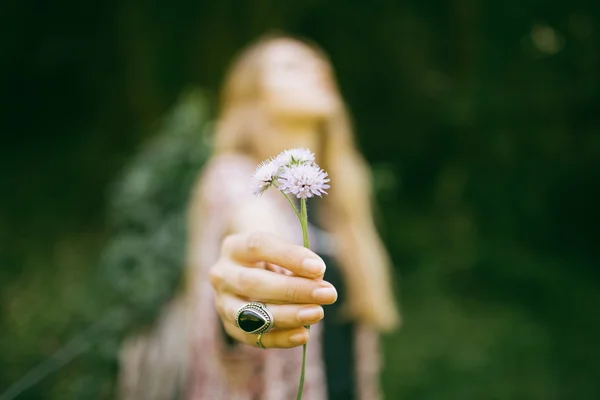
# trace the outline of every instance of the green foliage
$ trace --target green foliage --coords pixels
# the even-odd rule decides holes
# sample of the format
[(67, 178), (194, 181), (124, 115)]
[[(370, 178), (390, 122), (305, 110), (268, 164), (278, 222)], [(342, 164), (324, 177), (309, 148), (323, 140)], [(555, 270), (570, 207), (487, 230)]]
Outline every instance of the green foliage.
[[(335, 64), (342, 91), (352, 111), (361, 148), (374, 168), (381, 231), (397, 267), (399, 297), (405, 319), (403, 329), (385, 339), (386, 369), (382, 379), (389, 399), (599, 399), (600, 373), (595, 364), (600, 355), (599, 286), (598, 264), (600, 153), (600, 39), (598, 3), (560, 1), (541, 3), (516, 1), (390, 2), (200, 2), (183, 0), (168, 5), (106, 2), (94, 6), (74, 1), (51, 7), (32, 7), (26, 2), (8, 2), (0, 20), (7, 33), (0, 38), (4, 61), (0, 64), (1, 130), (8, 137), (0, 148), (0, 286), (3, 308), (0, 317), (0, 391), (106, 311), (118, 308), (118, 327), (144, 324), (177, 287), (179, 272), (168, 267), (180, 261), (182, 243), (164, 232), (185, 234), (178, 209), (205, 151), (201, 145), (196, 160), (183, 159), (173, 166), (164, 163), (180, 150), (151, 137), (152, 123), (169, 110), (181, 91), (191, 83), (215, 92), (230, 59), (245, 43), (267, 30), (280, 29), (308, 37), (323, 46)], [(102, 335), (98, 346), (27, 392), (27, 398), (80, 399), (110, 397), (118, 335)], [(130, 157), (143, 170), (130, 169), (113, 188), (106, 190)], [(169, 117), (167, 124), (173, 131), (188, 125), (185, 118)], [(196, 143), (195, 128), (187, 137), (172, 143)], [(140, 320), (128, 320), (127, 309), (139, 312)], [(144, 240), (151, 240), (152, 250), (140, 252)], [(204, 129), (201, 114), (196, 131)], [(150, 142), (138, 153), (139, 143)]]
[(109, 241), (100, 257), (100, 270), (102, 282), (117, 293), (115, 304), (128, 308), (136, 317), (134, 323), (151, 322), (163, 305), (172, 297), (182, 278), (185, 261), (187, 203), (198, 173), (209, 154), (209, 147), (202, 139), (205, 132), (209, 108), (205, 95), (196, 90), (185, 93), (181, 100), (161, 124), (160, 133), (139, 151), (118, 177), (112, 189), (113, 194), (109, 201), (108, 218), (110, 226)]
[(175, 294), (183, 277), (187, 223), (186, 216), (187, 204), (199, 171), (209, 155), (209, 146), (202, 139), (207, 127), (209, 106), (206, 94), (198, 90), (188, 90), (156, 128), (157, 132), (153, 138), (143, 145), (115, 179), (110, 189), (107, 211), (108, 226), (107, 239), (99, 253), (97, 266), (88, 282), (84, 283), (86, 290), (76, 298), (84, 304), (68, 305), (67, 312), (79, 315), (80, 321), (67, 328), (62, 337), (72, 336), (68, 343), (59, 346), (58, 351), (42, 360), (34, 373), (30, 372), (4, 395), (11, 397), (23, 391), (26, 396), (37, 391), (29, 390), (31, 386), (83, 354), (86, 358), (75, 363), (80, 369), (63, 371), (67, 379), (59, 379), (53, 390), (57, 398), (68, 399), (95, 398), (112, 395), (118, 352), (121, 339), (128, 333), (139, 332), (152, 323), (162, 308)]

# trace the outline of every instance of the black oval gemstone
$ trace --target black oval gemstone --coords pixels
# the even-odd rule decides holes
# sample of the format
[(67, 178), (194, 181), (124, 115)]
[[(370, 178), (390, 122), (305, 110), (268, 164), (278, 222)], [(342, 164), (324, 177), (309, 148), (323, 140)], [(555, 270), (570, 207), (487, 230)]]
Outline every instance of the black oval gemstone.
[(263, 317), (256, 312), (251, 310), (245, 310), (241, 312), (238, 318), (238, 323), (241, 329), (247, 332), (252, 332), (257, 330), (263, 327), (267, 322)]

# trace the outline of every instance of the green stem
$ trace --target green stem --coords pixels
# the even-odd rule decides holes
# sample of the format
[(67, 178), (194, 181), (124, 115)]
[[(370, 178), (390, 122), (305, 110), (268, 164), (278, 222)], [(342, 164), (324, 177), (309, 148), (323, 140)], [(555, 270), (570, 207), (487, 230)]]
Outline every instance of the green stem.
[(282, 191), (281, 192), (285, 197), (292, 208), (293, 210), (302, 225), (302, 218), (296, 207), (294, 203), (287, 194)]
[[(301, 224), (302, 224), (302, 219), (300, 214), (296, 206), (289, 196), (284, 192), (280, 190), (280, 192), (286, 199), (290, 205)], [(274, 187), (278, 189), (279, 189), (279, 185), (274, 180), (273, 185)]]
[(302, 398), (303, 388), (305, 376), (306, 353), (307, 346), (306, 342), (303, 346), (302, 357), (302, 366), (298, 391), (296, 400), (301, 400)]
[(308, 217), (307, 212), (306, 199), (301, 199), (301, 220), (303, 239), (303, 243), (304, 247), (310, 249), (308, 238)]
[[(301, 214), (299, 217), (302, 229), (304, 247), (310, 249), (308, 237), (308, 216), (307, 212), (306, 199), (301, 199)], [(301, 372), (299, 386), (297, 396), (297, 400), (301, 400), (302, 398), (303, 388), (305, 376), (306, 354), (307, 345), (306, 342), (303, 346), (303, 351)], [(308, 330), (311, 330), (309, 325), (304, 327)], [(297, 209), (296, 211), (298, 216)]]

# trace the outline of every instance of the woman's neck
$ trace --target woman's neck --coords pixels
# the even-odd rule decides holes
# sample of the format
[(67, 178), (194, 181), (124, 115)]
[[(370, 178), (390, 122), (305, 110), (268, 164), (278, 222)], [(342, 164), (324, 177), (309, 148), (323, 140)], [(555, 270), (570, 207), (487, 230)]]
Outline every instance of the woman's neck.
[(276, 148), (275, 153), (285, 149), (296, 148), (307, 148), (314, 152), (318, 152), (319, 140), (319, 136), (318, 121), (311, 119), (281, 119), (272, 121), (272, 127), (274, 135), (271, 147)]

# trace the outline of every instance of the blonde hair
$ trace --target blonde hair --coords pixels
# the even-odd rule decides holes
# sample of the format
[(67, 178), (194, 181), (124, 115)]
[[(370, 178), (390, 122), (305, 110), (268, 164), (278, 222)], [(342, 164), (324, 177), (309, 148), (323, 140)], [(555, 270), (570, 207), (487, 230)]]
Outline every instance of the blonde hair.
[[(356, 148), (346, 108), (340, 99), (337, 109), (321, 121), (321, 144), (317, 152), (319, 163), (331, 175), (332, 187), (322, 202), (320, 215), (324, 228), (335, 236), (337, 248), (337, 256), (348, 292), (347, 309), (349, 315), (358, 320), (373, 325), (381, 330), (389, 330), (398, 325), (399, 318), (392, 292), (389, 267), (390, 261), (374, 226), (371, 207), (370, 173), (366, 163)], [(266, 50), (273, 44), (282, 40), (295, 42), (306, 47), (329, 68), (330, 64), (325, 55), (317, 46), (283, 35), (269, 35), (250, 45), (234, 62), (226, 78), (221, 95), (220, 109), (214, 139), (214, 154), (231, 153), (243, 154), (258, 160), (266, 158), (271, 154), (264, 154), (264, 144), (268, 137), (275, 134), (269, 127), (269, 114), (261, 102), (261, 71)], [(331, 70), (330, 73), (332, 86), (339, 97)]]
[[(332, 185), (329, 195), (324, 197), (320, 211), (324, 227), (336, 237), (336, 254), (348, 289), (347, 312), (348, 316), (384, 331), (394, 328), (400, 321), (392, 293), (389, 270), (390, 262), (375, 228), (372, 217), (369, 168), (355, 147), (346, 110), (342, 105), (338, 110), (322, 120), (322, 143), (318, 152), (319, 162), (331, 175)], [(161, 312), (160, 317), (152, 328), (126, 338), (121, 350), (118, 395), (121, 400), (159, 400), (172, 398), (174, 393), (185, 388), (189, 373), (188, 356), (190, 299), (184, 291), (176, 296)], [(283, 36), (269, 36), (258, 41), (242, 53), (231, 69), (224, 86), (219, 119), (216, 130), (214, 155), (230, 152), (246, 155), (258, 159), (267, 158), (261, 152), (261, 143), (269, 134), (269, 115), (259, 102), (261, 61), (265, 50), (276, 40), (298, 40)], [(206, 210), (202, 201), (192, 201), (190, 213), (190, 236), (194, 236)], [(186, 279), (188, 294), (193, 286), (194, 273), (188, 269)], [(326, 61), (324, 54), (315, 46), (304, 43), (316, 56)]]

